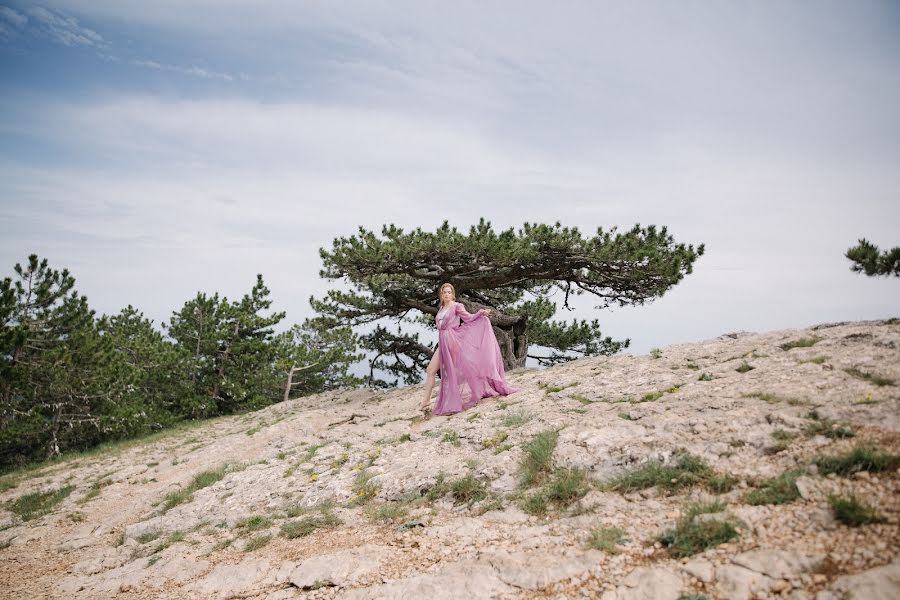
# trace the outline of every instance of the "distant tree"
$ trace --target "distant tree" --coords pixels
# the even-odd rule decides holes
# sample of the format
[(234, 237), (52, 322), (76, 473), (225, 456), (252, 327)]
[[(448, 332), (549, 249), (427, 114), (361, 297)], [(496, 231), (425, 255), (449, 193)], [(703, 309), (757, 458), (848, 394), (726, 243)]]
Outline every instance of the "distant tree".
[(118, 367), (113, 388), (114, 401), (106, 418), (108, 422), (108, 430), (120, 437), (160, 429), (186, 416), (191, 417), (191, 409), (185, 406), (184, 399), (190, 396), (191, 389), (189, 383), (180, 377), (179, 357), (174, 345), (140, 312), (130, 305), (115, 315), (101, 317), (98, 321), (98, 330), (111, 346), (113, 357)]
[(67, 270), (57, 271), (50, 268), (47, 260), (31, 255), (25, 265), (15, 265), (16, 280), (6, 278), (0, 283), (0, 316), (3, 330), (0, 337), (0, 463), (7, 464), (59, 455), (65, 449), (90, 445), (103, 436), (104, 422), (102, 417), (111, 397), (109, 385), (116, 367), (111, 358), (110, 347), (98, 332), (94, 318), (85, 298), (74, 291), (75, 280)]
[[(689, 273), (705, 247), (676, 244), (665, 228), (636, 226), (625, 233), (600, 228), (594, 236), (584, 238), (577, 228), (526, 223), (522, 229), (497, 232), (483, 219), (465, 235), (445, 223), (433, 233), (419, 229), (407, 232), (393, 225), (383, 226), (381, 236), (360, 227), (358, 235), (334, 240), (331, 251), (321, 250), (323, 278), (342, 282), (341, 288), (330, 290), (323, 299), (310, 299), (322, 322), (337, 326), (365, 326), (369, 330), (359, 338), (370, 356), (370, 384), (389, 384), (374, 374), (376, 370), (410, 383), (418, 382), (433, 350), (420, 342), (419, 335), (401, 330), (402, 324), (431, 327), (438, 309), (437, 290), (445, 280), (455, 285), (458, 298), (470, 312), (487, 307), (494, 309), (491, 319), (507, 368), (521, 367), (529, 356), (544, 364), (555, 364), (581, 355), (614, 354), (630, 343), (601, 336), (598, 320), (550, 321), (559, 307), (569, 308), (569, 297), (587, 292), (600, 300), (598, 307), (637, 305), (662, 295)], [(396, 320), (397, 330), (385, 326), (387, 320)], [(547, 349), (547, 353), (533, 352), (535, 346)]]
[(278, 386), (269, 367), (277, 358), (274, 340), (274, 328), (285, 316), (285, 312), (263, 313), (271, 308), (270, 291), (264, 284), (262, 276), (258, 274), (256, 283), (251, 292), (238, 301), (232, 302), (215, 294), (211, 297), (201, 293), (172, 315), (167, 331), (175, 341), (188, 366), (188, 378), (193, 382), (196, 417), (222, 414), (264, 406), (278, 399)]
[(863, 272), (868, 276), (888, 276), (892, 275), (900, 277), (900, 246), (881, 252), (877, 246), (862, 238), (857, 246), (849, 248), (845, 255), (852, 263), (851, 268), (852, 272)]
[(280, 334), (275, 340), (278, 356), (276, 364), (275, 377), (283, 384), (284, 375), (293, 369), (298, 369), (292, 379), (291, 396), (302, 396), (339, 388), (356, 387), (364, 383), (364, 379), (350, 374), (349, 369), (355, 363), (363, 359), (364, 355), (357, 352), (358, 338), (349, 327), (339, 327), (335, 328), (321, 327), (315, 320), (307, 320), (303, 325), (293, 325), (290, 331)]

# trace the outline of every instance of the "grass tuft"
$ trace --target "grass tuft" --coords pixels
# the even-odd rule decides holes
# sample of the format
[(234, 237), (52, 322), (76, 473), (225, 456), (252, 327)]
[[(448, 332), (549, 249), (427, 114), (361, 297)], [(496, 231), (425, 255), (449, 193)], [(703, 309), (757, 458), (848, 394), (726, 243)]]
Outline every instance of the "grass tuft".
[(823, 339), (823, 338), (816, 336), (806, 338), (802, 338), (782, 344), (779, 347), (783, 350), (787, 351), (796, 348), (806, 348), (814, 345)]
[(266, 545), (270, 542), (272, 538), (272, 534), (262, 534), (253, 537), (247, 541), (244, 547), (244, 552), (251, 552), (256, 550)]
[(264, 516), (256, 515), (241, 520), (237, 525), (238, 528), (245, 529), (248, 531), (254, 531), (271, 527), (272, 523), (271, 519)]
[(523, 487), (543, 483), (552, 471), (552, 457), (558, 441), (558, 432), (554, 430), (547, 430), (537, 434), (534, 438), (523, 447), (524, 452), (520, 468), (520, 480)]
[(616, 527), (599, 527), (592, 530), (587, 541), (587, 546), (592, 549), (599, 550), (612, 554), (617, 554), (619, 551), (618, 546), (625, 542), (626, 538), (623, 530)]
[(206, 471), (198, 474), (187, 487), (169, 494), (163, 501), (160, 512), (163, 513), (180, 504), (190, 502), (193, 498), (193, 493), (199, 490), (212, 485), (224, 478), (228, 466), (222, 466), (217, 469)]
[(23, 495), (16, 500), (7, 504), (8, 509), (15, 514), (19, 515), (23, 521), (28, 521), (39, 517), (51, 512), (54, 507), (68, 497), (75, 488), (75, 486), (69, 485), (58, 489), (45, 492), (37, 492), (30, 494)]
[(880, 516), (870, 507), (862, 503), (856, 497), (852, 495), (848, 498), (842, 498), (837, 496), (831, 495), (828, 500), (834, 512), (836, 518), (842, 523), (851, 527), (858, 527), (862, 525), (880, 523), (886, 521)]
[(774, 478), (763, 481), (759, 488), (751, 491), (745, 497), (745, 502), (752, 505), (766, 505), (773, 504), (778, 505), (790, 502), (800, 497), (799, 490), (796, 485), (796, 479), (804, 473), (799, 470), (789, 470)]
[(735, 369), (737, 372), (742, 374), (750, 371), (756, 368), (749, 364), (745, 361), (743, 361), (742, 364)]
[(854, 377), (873, 384), (880, 387), (887, 386), (894, 386), (895, 382), (891, 379), (871, 373), (865, 372), (855, 368), (843, 369), (848, 374)]
[(503, 426), (510, 428), (514, 428), (519, 427), (529, 422), (533, 418), (532, 414), (522, 411), (520, 412), (511, 412), (507, 413), (502, 422)]
[(366, 513), (371, 520), (376, 523), (380, 523), (391, 524), (400, 522), (404, 520), (408, 513), (407, 508), (395, 502), (390, 502), (368, 507)]
[(729, 489), (735, 484), (733, 478), (716, 474), (703, 460), (688, 453), (682, 452), (677, 454), (674, 464), (666, 465), (655, 462), (650, 462), (622, 474), (606, 483), (603, 488), (625, 493), (644, 489), (659, 486), (671, 492), (695, 485), (705, 485), (717, 490)]
[(658, 540), (667, 548), (670, 555), (676, 558), (682, 558), (696, 554), (738, 537), (737, 529), (731, 521), (725, 520), (698, 519), (698, 515), (719, 512), (725, 507), (720, 501), (715, 503), (689, 505), (685, 514), (676, 524), (675, 528), (665, 532)]
[(483, 499), (487, 496), (487, 490), (485, 482), (476, 478), (471, 473), (464, 478), (454, 481), (449, 484), (449, 490), (454, 500), (454, 504), (466, 504), (471, 505)]
[(841, 455), (831, 456), (823, 456), (815, 459), (814, 463), (818, 468), (820, 473), (824, 475), (832, 473), (840, 475), (845, 475), (861, 471), (878, 472), (893, 470), (900, 467), (900, 456), (882, 452), (868, 446), (856, 446), (849, 452)]

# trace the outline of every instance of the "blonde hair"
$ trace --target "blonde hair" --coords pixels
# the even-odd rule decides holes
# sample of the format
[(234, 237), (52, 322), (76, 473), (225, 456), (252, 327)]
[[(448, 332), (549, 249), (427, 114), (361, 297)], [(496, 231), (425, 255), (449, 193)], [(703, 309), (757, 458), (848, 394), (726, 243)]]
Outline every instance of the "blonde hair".
[(440, 287), (438, 296), (440, 304), (443, 305), (443, 301), (441, 297), (445, 287), (449, 287), (452, 293), (454, 302), (456, 299), (456, 291), (454, 285), (448, 282), (444, 282)]

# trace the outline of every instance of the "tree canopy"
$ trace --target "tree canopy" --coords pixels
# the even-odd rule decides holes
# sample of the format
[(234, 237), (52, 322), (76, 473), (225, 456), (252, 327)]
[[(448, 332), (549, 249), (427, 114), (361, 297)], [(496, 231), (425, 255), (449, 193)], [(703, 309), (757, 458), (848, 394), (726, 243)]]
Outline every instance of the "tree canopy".
[(96, 317), (86, 298), (75, 291), (75, 278), (66, 270), (53, 270), (47, 261), (32, 254), (25, 263), (14, 266), (15, 276), (0, 280), (0, 469), (28, 461), (55, 457), (67, 450), (84, 449), (100, 443), (159, 430), (182, 420), (214, 416), (263, 407), (283, 399), (287, 373), (300, 366), (293, 395), (308, 394), (343, 386), (357, 385), (361, 380), (348, 374), (348, 366), (362, 357), (356, 353), (357, 340), (349, 327), (316, 330), (309, 321), (278, 334), (274, 328), (285, 318), (284, 312), (272, 312), (270, 294), (260, 275), (250, 292), (233, 302), (216, 294), (199, 293), (176, 311), (162, 331), (132, 305), (115, 314)]
[(900, 277), (900, 246), (881, 252), (877, 246), (863, 238), (858, 240), (858, 245), (847, 250), (845, 256), (852, 262), (851, 270), (858, 273), (862, 272), (869, 276), (888, 276), (892, 275)]
[(417, 229), (408, 232), (393, 225), (385, 225), (379, 235), (360, 226), (357, 235), (335, 239), (330, 250), (320, 249), (323, 267), (319, 275), (342, 285), (328, 291), (322, 299), (310, 298), (322, 325), (360, 327), (362, 347), (370, 352), (370, 385), (390, 385), (375, 373), (380, 372), (412, 384), (417, 381), (433, 350), (421, 343), (419, 334), (408, 330), (412, 323), (431, 328), (438, 306), (437, 292), (443, 281), (455, 285), (458, 300), (471, 311), (486, 307), (494, 309), (490, 318), (508, 369), (523, 366), (529, 356), (546, 365), (581, 356), (614, 353), (627, 346), (630, 340), (616, 341), (602, 335), (598, 320), (552, 321), (559, 308), (569, 308), (572, 297), (588, 293), (598, 301), (596, 307), (638, 305), (661, 296), (690, 272), (705, 247), (676, 243), (665, 227), (637, 225), (627, 231), (599, 228), (594, 236), (584, 236), (576, 227), (525, 223), (521, 228), (496, 231), (483, 219), (465, 234), (446, 222), (433, 233)]

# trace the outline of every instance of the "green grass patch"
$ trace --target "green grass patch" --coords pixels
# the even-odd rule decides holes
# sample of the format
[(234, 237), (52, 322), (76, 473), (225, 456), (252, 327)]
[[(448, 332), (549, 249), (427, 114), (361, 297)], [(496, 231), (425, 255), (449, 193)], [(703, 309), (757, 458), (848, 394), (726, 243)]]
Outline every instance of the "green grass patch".
[(582, 395), (578, 394), (572, 394), (570, 397), (578, 402), (583, 405), (588, 405), (593, 404), (593, 402), (587, 398)]
[(495, 433), (495, 435), (491, 438), (482, 442), (482, 448), (495, 448), (497, 447), (508, 439), (508, 433), (500, 431)]
[(816, 336), (811, 337), (805, 337), (782, 344), (779, 347), (783, 350), (787, 351), (796, 348), (804, 348), (811, 347), (823, 339), (823, 338)]
[(194, 477), (191, 483), (186, 488), (170, 493), (163, 501), (159, 512), (164, 513), (178, 505), (189, 502), (193, 499), (193, 493), (211, 485), (223, 479), (228, 470), (228, 466), (225, 465), (218, 468), (200, 473)]
[(650, 402), (655, 401), (665, 395), (665, 391), (657, 391), (644, 394), (638, 402)]
[(366, 513), (370, 520), (377, 523), (391, 524), (401, 522), (407, 516), (408, 512), (407, 508), (398, 503), (390, 502), (376, 505), (371, 505), (366, 509)]
[(852, 527), (857, 527), (868, 524), (882, 523), (886, 520), (876, 513), (874, 509), (861, 502), (853, 495), (847, 498), (832, 495), (828, 497), (829, 503), (833, 510), (837, 520), (846, 525)]
[(823, 456), (814, 460), (814, 464), (818, 467), (820, 473), (824, 475), (832, 473), (839, 475), (846, 475), (861, 471), (878, 472), (893, 470), (900, 467), (900, 456), (882, 452), (869, 446), (856, 446), (849, 452), (841, 455)]
[(509, 428), (514, 428), (519, 427), (531, 421), (534, 415), (523, 411), (518, 411), (516, 412), (510, 412), (505, 415), (502, 421), (502, 425)]
[(485, 482), (476, 478), (472, 473), (464, 477), (449, 484), (449, 490), (455, 504), (466, 504), (471, 505), (487, 497), (487, 488)]
[(272, 538), (272, 534), (260, 534), (249, 539), (244, 546), (244, 552), (252, 552), (268, 544)]
[(560, 508), (564, 508), (569, 506), (586, 495), (590, 488), (589, 482), (585, 470), (578, 468), (559, 468), (554, 471), (550, 480), (545, 487), (544, 493), (549, 502)]
[(439, 472), (436, 477), (435, 484), (430, 487), (426, 493), (425, 497), (430, 502), (434, 502), (449, 493), (449, 484), (446, 479), (446, 474), (442, 472)]
[(619, 491), (625, 493), (658, 486), (672, 493), (684, 488), (696, 485), (715, 486), (716, 489), (730, 488), (734, 483), (734, 479), (730, 477), (719, 475), (701, 459), (685, 452), (681, 452), (676, 455), (674, 462), (670, 465), (654, 462), (649, 462), (622, 474), (605, 483), (602, 487), (608, 490)]
[(710, 373), (703, 372), (698, 378), (698, 381), (707, 382), (708, 382), (718, 378), (717, 377)]
[(444, 433), (443, 440), (444, 442), (448, 442), (455, 446), (459, 447), (461, 444), (458, 432), (451, 430)]
[(289, 521), (281, 525), (280, 531), (282, 536), (288, 539), (291, 539), (308, 536), (320, 529), (331, 529), (340, 526), (342, 523), (338, 517), (331, 511), (330, 505), (324, 505), (319, 508), (320, 515), (309, 515), (301, 519)]
[(756, 368), (745, 361), (743, 361), (741, 365), (740, 365), (735, 369), (737, 372), (742, 374), (750, 371)]
[(142, 534), (136, 538), (137, 542), (142, 545), (148, 543), (157, 539), (161, 536), (161, 532), (157, 531), (147, 531)]
[(847, 439), (855, 436), (853, 431), (840, 425), (836, 422), (830, 419), (818, 416), (814, 411), (809, 414), (814, 416), (805, 428), (805, 433), (810, 436), (817, 435), (822, 435), (830, 439)]
[(603, 551), (613, 555), (619, 552), (618, 546), (626, 541), (625, 533), (622, 529), (615, 527), (599, 527), (591, 530), (590, 534), (587, 541), (587, 547), (593, 549)]
[(354, 495), (349, 502), (349, 506), (361, 506), (366, 504), (371, 500), (376, 497), (379, 491), (379, 487), (376, 483), (372, 482), (374, 475), (364, 470), (357, 474), (352, 488)]
[(536, 493), (525, 496), (520, 503), (520, 508), (529, 515), (542, 516), (548, 512), (549, 508), (547, 499), (541, 492)]
[(72, 485), (68, 485), (55, 490), (51, 490), (46, 492), (37, 492), (21, 496), (17, 499), (7, 504), (7, 509), (21, 517), (23, 521), (28, 521), (42, 516), (52, 511), (55, 506), (62, 502), (65, 498), (69, 496), (76, 487)]
[(891, 379), (884, 377), (855, 368), (843, 369), (848, 374), (854, 377), (880, 387), (887, 386), (894, 386), (895, 382)]
[(152, 554), (156, 554), (163, 551), (172, 545), (179, 542), (184, 541), (186, 534), (180, 530), (177, 530), (172, 533), (162, 542), (153, 549)]
[(799, 491), (796, 485), (797, 478), (804, 474), (802, 470), (788, 470), (777, 477), (766, 480), (760, 483), (759, 487), (747, 493), (744, 498), (745, 502), (751, 505), (778, 505), (790, 502), (800, 497)]
[(543, 388), (546, 394), (558, 393), (564, 390), (570, 388), (575, 387), (579, 384), (578, 383), (572, 383), (561, 386), (550, 386), (543, 384), (538, 385)]
[(526, 487), (537, 484), (543, 483), (552, 471), (552, 459), (558, 440), (558, 432), (554, 430), (546, 430), (539, 433), (523, 447), (523, 456), (519, 471), (521, 486)]
[(658, 359), (662, 358), (662, 351), (658, 348), (654, 348), (650, 350), (649, 355), (654, 359)]
[(799, 365), (800, 364), (815, 364), (819, 365), (823, 364), (827, 361), (829, 357), (822, 355), (824, 356), (819, 356), (809, 359), (800, 361)]
[(259, 515), (249, 517), (245, 518), (238, 522), (237, 527), (249, 531), (256, 531), (262, 529), (266, 529), (272, 526), (272, 520), (267, 517)]
[(689, 506), (685, 514), (676, 524), (675, 528), (668, 530), (660, 536), (659, 540), (667, 549), (670, 555), (676, 558), (681, 558), (694, 555), (738, 537), (738, 532), (734, 524), (728, 520), (697, 519), (699, 515), (719, 512), (725, 507), (720, 502), (706, 504), (694, 504)]

